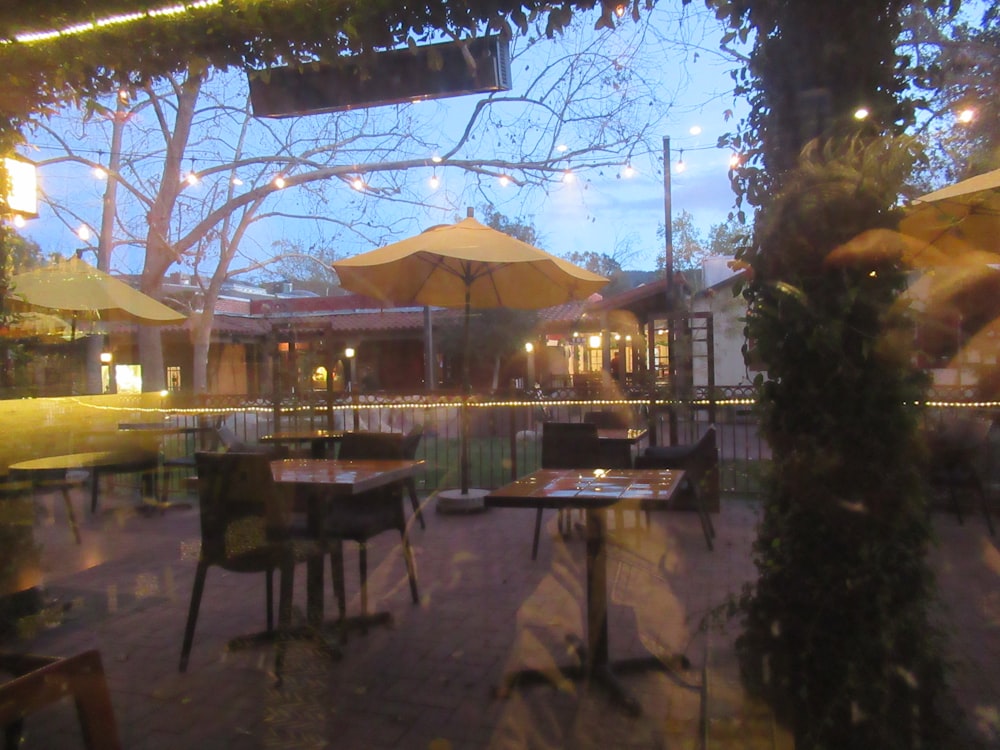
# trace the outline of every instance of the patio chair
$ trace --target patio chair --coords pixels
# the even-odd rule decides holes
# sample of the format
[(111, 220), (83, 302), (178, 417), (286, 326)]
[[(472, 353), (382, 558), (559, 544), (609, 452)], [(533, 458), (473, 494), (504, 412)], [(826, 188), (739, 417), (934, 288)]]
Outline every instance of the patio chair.
[[(197, 469), (201, 530), (201, 549), (196, 571), (180, 659), (180, 672), (186, 671), (208, 569), (213, 565), (234, 573), (264, 573), (266, 582), (266, 620), (268, 633), (273, 632), (273, 572), (278, 569), (280, 575), (278, 623), (279, 630), (290, 627), (295, 564), (313, 558), (321, 558), (327, 550), (315, 541), (292, 532), (293, 496), (274, 484), (270, 468), (271, 454), (262, 452), (233, 452), (222, 453), (198, 452), (195, 456)], [(276, 657), (276, 673), (280, 682), (284, 652), (283, 639), (279, 639)]]
[(74, 701), (79, 721), (83, 746), (88, 750), (122, 750), (109, 691), (99, 652), (91, 650), (66, 658), (8, 653), (0, 653), (0, 671), (14, 675), (13, 679), (0, 684), (0, 725), (4, 732), (4, 747), (12, 750), (21, 746), (21, 740), (26, 720), (39, 711), (68, 697)]
[[(542, 425), (541, 469), (550, 468), (554, 469), (569, 468), (595, 469), (601, 467), (601, 451), (596, 424), (585, 422), (573, 423), (547, 422)], [(531, 560), (536, 560), (543, 515), (543, 511), (540, 507), (536, 514), (532, 546)], [(571, 518), (568, 510), (558, 509), (557, 526), (562, 535), (569, 534)]]
[[(407, 482), (398, 482), (391, 485), (344, 498), (331, 503), (325, 515), (324, 528), (327, 539), (352, 540), (359, 544), (359, 564), (362, 622), (368, 614), (367, 562), (367, 542), (384, 531), (395, 530), (400, 534), (402, 551), (413, 603), (419, 603), (415, 566), (409, 540), (402, 494)], [(367, 432), (348, 432), (342, 437), (337, 460), (366, 459), (394, 459), (407, 458), (406, 450), (416, 451), (415, 443), (411, 449), (407, 443), (408, 438), (399, 433)], [(337, 550), (331, 547), (331, 571), (341, 619), (345, 619), (346, 609), (342, 548)]]
[[(188, 480), (196, 475), (196, 469), (194, 452), (186, 454), (164, 457), (158, 468), (159, 499), (161, 507), (167, 507), (170, 475), (176, 473)], [(212, 426), (205, 427), (203, 431), (197, 433), (197, 450), (211, 452), (247, 449), (247, 445), (241, 441), (232, 429), (223, 426), (217, 419)]]
[(990, 514), (988, 500), (977, 465), (977, 459), (985, 449), (992, 422), (985, 419), (963, 419), (939, 423), (928, 429), (926, 435), (929, 458), (927, 477), (931, 492), (946, 492), (952, 509), (961, 525), (964, 521), (959, 495), (963, 493), (971, 494), (979, 503), (991, 536), (995, 536), (995, 529)]
[(675, 507), (692, 506), (698, 513), (708, 549), (713, 549), (714, 527), (709, 513), (711, 508), (718, 507), (719, 497), (719, 464), (715, 425), (710, 425), (695, 443), (671, 446), (650, 446), (635, 460), (635, 469), (681, 469), (685, 471), (685, 484), (675, 502)]

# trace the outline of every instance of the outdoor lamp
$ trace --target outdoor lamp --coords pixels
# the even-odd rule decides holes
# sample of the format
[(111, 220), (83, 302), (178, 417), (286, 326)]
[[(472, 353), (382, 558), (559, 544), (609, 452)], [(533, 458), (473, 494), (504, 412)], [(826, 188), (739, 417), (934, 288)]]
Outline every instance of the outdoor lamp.
[(352, 347), (349, 347), (345, 348), (344, 353), (345, 357), (349, 358), (353, 358), (355, 355), (355, 349)]
[(531, 342), (526, 342), (524, 345), (525, 351), (529, 354), (533, 352), (534, 348), (533, 343)]
[(100, 362), (103, 364), (109, 364), (112, 362), (113, 356), (111, 352), (104, 351), (100, 353)]
[(590, 348), (596, 349), (601, 347), (602, 340), (600, 335), (591, 335), (588, 341)]

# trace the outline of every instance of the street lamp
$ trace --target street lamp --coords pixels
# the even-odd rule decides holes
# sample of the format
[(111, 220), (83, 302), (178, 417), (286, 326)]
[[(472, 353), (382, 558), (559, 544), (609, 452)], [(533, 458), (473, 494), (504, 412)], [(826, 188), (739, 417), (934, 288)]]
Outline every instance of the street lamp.
[(534, 349), (533, 343), (529, 341), (525, 343), (526, 359), (526, 389), (530, 390), (534, 390), (535, 376)]

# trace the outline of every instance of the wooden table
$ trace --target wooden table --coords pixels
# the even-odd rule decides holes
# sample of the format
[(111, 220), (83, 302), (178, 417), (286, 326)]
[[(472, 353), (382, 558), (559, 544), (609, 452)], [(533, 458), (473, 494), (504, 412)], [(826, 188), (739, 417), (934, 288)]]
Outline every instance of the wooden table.
[[(680, 486), (685, 472), (678, 470), (642, 470), (624, 469), (602, 470), (567, 469), (542, 469), (493, 491), (484, 498), (486, 506), (537, 510), (542, 508), (581, 509), (586, 513), (587, 542), (586, 565), (587, 617), (586, 649), (582, 656), (582, 663), (559, 668), (566, 677), (602, 685), (622, 708), (635, 716), (641, 712), (640, 705), (617, 680), (615, 671), (669, 667), (658, 658), (651, 656), (614, 662), (609, 660), (607, 606), (605, 510), (613, 506), (624, 506), (630, 509), (644, 509), (668, 504)], [(523, 670), (505, 676), (499, 693), (504, 696), (516, 685), (548, 682), (550, 678), (536, 670)]]
[[(322, 539), (323, 514), (326, 503), (334, 503), (343, 498), (397, 482), (412, 477), (424, 467), (424, 460), (369, 459), (343, 460), (304, 458), (276, 460), (271, 463), (272, 475), (276, 483), (305, 489), (308, 493), (307, 522), (310, 535)], [(324, 617), (322, 559), (311, 559), (307, 563), (307, 619), (310, 629), (322, 630)], [(376, 613), (363, 618), (350, 618), (346, 621), (337, 623), (338, 630), (353, 626), (364, 627), (371, 624), (385, 624), (391, 621), (390, 613)]]
[(344, 430), (310, 429), (297, 430), (293, 429), (275, 432), (259, 438), (259, 442), (271, 444), (291, 444), (295, 445), (308, 443), (310, 447), (310, 454), (312, 458), (328, 458), (329, 446), (338, 443), (344, 434)]
[(8, 470), (12, 479), (22, 477), (33, 482), (63, 478), (68, 470), (85, 470), (91, 473), (91, 511), (96, 512), (98, 499), (99, 477), (101, 473), (141, 473), (156, 469), (158, 462), (157, 454), (138, 451), (107, 450), (103, 451), (84, 452), (58, 455), (18, 462), (9, 466)]

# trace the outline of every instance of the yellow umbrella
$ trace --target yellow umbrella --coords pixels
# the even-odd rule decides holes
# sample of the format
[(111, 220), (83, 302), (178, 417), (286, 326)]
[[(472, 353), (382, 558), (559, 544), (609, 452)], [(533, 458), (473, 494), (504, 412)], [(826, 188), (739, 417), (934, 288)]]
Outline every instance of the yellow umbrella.
[(10, 277), (9, 286), (9, 298), (15, 303), (99, 318), (103, 320), (124, 320), (146, 324), (162, 325), (184, 321), (186, 316), (77, 258), (73, 258)]
[(972, 251), (1000, 254), (1000, 168), (968, 179), (917, 198), (898, 227), (902, 234), (925, 242), (953, 260), (960, 260), (962, 255)]
[(608, 284), (607, 279), (479, 222), (470, 216), (456, 223), (432, 227), (415, 236), (333, 264), (345, 289), (398, 305), (414, 304), (465, 309), (463, 344), (463, 407), (461, 453), (461, 492), (468, 494), (468, 419), (464, 406), (469, 387), (469, 321), (471, 308), (492, 308), (539, 309), (587, 298)]

